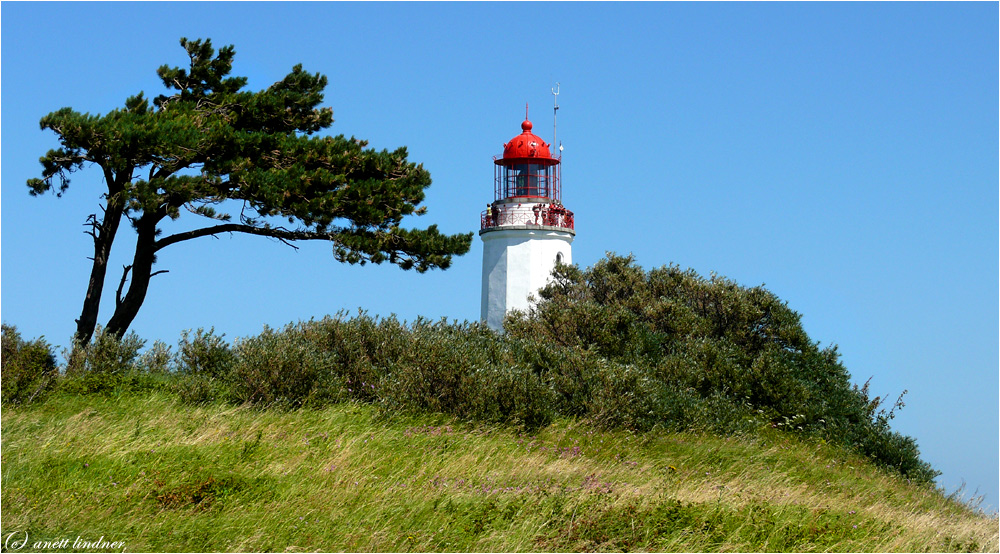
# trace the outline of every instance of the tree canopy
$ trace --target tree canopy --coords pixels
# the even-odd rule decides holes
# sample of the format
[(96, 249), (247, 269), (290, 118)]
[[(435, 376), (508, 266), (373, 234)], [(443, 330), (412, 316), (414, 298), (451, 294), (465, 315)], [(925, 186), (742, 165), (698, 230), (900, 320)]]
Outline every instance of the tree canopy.
[[(319, 107), (328, 78), (318, 73), (310, 74), (298, 64), (281, 80), (261, 91), (245, 91), (246, 77), (230, 76), (235, 51), (232, 45), (215, 50), (210, 40), (180, 40), (190, 60), (188, 68), (161, 66), (157, 72), (168, 92), (149, 101), (141, 92), (107, 115), (92, 115), (64, 107), (41, 118), (40, 126), (55, 132), (61, 145), (41, 158), (42, 177), (27, 181), (32, 196), (54, 191), (59, 197), (70, 186), (69, 174), (96, 165), (103, 174), (102, 206), (87, 218), (94, 245), (93, 268), (75, 339), (87, 343), (95, 330), (111, 249), (123, 217), (135, 228), (136, 238), (132, 263), (124, 268), (107, 332), (122, 335), (134, 319), (146, 295), (158, 252), (171, 245), (200, 237), (236, 232), (269, 237), (291, 244), (303, 240), (328, 240), (338, 261), (354, 264), (387, 262), (418, 271), (449, 267), (452, 256), (468, 252), (473, 234), (444, 235), (433, 224), (424, 230), (401, 228), (404, 216), (425, 214), (424, 191), (431, 183), (430, 175), (421, 165), (408, 162), (406, 149), (376, 151), (355, 137), (316, 135), (333, 124), (332, 108)], [(165, 235), (161, 226), (186, 212), (208, 220), (204, 227)]]

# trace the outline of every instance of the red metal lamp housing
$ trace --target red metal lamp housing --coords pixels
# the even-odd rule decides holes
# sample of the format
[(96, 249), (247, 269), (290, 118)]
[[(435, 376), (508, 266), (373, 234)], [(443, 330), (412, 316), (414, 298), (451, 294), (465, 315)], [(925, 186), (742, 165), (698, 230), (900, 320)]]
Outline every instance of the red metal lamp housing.
[(516, 136), (504, 145), (503, 157), (495, 160), (495, 201), (508, 201), (522, 198), (529, 201), (537, 201), (541, 199), (547, 199), (552, 202), (561, 202), (561, 192), (559, 184), (559, 174), (560, 160), (551, 156), (549, 145), (542, 139), (531, 132), (532, 123), (526, 119), (521, 125), (522, 133)]
[(531, 132), (532, 124), (527, 118), (521, 125), (522, 133), (514, 137), (504, 145), (503, 155), (500, 159), (495, 158), (494, 201), (489, 209), (481, 213), (481, 231), (511, 225), (539, 225), (574, 230), (574, 215), (561, 204), (561, 159), (552, 157), (549, 144), (540, 137)]

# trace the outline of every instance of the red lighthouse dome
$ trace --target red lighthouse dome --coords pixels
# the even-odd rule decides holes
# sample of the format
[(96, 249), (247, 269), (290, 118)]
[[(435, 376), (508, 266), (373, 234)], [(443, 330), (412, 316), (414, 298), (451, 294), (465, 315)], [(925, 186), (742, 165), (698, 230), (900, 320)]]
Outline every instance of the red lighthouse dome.
[(495, 180), (495, 202), (507, 199), (519, 199), (523, 201), (529, 199), (546, 199), (555, 203), (561, 202), (559, 184), (559, 171), (560, 159), (552, 156), (549, 144), (532, 132), (532, 123), (526, 118), (521, 125), (522, 132), (505, 143), (502, 156), (494, 159), (496, 169)]
[(542, 163), (549, 165), (557, 163), (557, 160), (552, 159), (548, 144), (542, 139), (531, 132), (532, 124), (527, 118), (521, 125), (522, 133), (514, 137), (504, 145), (503, 160), (526, 159), (534, 159), (538, 163)]

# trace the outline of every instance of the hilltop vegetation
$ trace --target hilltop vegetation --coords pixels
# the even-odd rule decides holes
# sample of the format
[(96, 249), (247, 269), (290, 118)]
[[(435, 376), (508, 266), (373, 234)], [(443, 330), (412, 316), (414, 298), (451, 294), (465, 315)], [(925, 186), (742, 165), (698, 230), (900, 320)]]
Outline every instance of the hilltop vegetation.
[[(99, 331), (91, 343), (76, 347), (60, 370), (45, 340), (24, 341), (11, 326), (3, 329), (3, 399), (5, 439), (3, 500), (5, 533), (13, 523), (55, 536), (116, 513), (163, 522), (180, 513), (190, 532), (146, 533), (134, 549), (263, 550), (297, 548), (337, 550), (609, 550), (923, 550), (997, 549), (996, 522), (933, 489), (934, 469), (921, 460), (914, 440), (891, 430), (889, 423), (901, 399), (889, 407), (852, 383), (834, 347), (821, 348), (803, 332), (799, 316), (765, 288), (746, 288), (714, 275), (709, 280), (671, 265), (646, 272), (629, 257), (610, 255), (588, 270), (560, 265), (531, 313), (510, 315), (502, 336), (477, 323), (412, 322), (339, 314), (228, 342), (210, 329), (184, 333), (175, 349), (157, 341), (140, 355), (145, 342), (132, 333), (120, 339)], [(255, 529), (238, 511), (288, 515), (300, 509), (325, 523), (307, 536), (275, 528), (241, 542), (228, 542), (216, 529)], [(92, 466), (117, 483), (130, 483), (125, 494), (107, 488)], [(115, 528), (136, 530), (127, 517)], [(82, 509), (79, 521), (61, 510)], [(30, 436), (46, 445), (32, 452)], [(54, 429), (52, 438), (40, 438), (41, 429)]]
[(373, 404), (386, 413), (446, 413), (468, 421), (510, 424), (533, 431), (561, 416), (582, 418), (603, 429), (702, 431), (729, 434), (755, 431), (765, 425), (843, 445), (918, 483), (930, 483), (938, 473), (920, 459), (915, 441), (890, 430), (889, 423), (901, 399), (886, 411), (883, 398), (869, 399), (866, 387), (853, 387), (834, 347), (821, 349), (803, 331), (799, 316), (763, 287), (746, 288), (720, 277), (706, 279), (672, 265), (645, 272), (628, 257), (611, 255), (584, 272), (573, 266), (559, 266), (532, 313), (511, 315), (501, 336), (479, 324), (417, 321), (407, 326), (394, 318), (376, 319), (363, 314), (303, 322), (228, 343), (210, 330), (183, 334), (175, 354), (162, 342), (138, 355), (145, 342), (132, 333), (120, 339), (100, 332), (91, 344), (75, 349), (62, 376), (57, 375), (45, 341), (24, 342), (12, 328), (4, 328), (3, 400), (7, 404), (32, 401), (51, 388), (90, 393), (157, 388), (173, 391), (188, 403), (222, 402), (293, 408), (322, 406), (351, 401)]

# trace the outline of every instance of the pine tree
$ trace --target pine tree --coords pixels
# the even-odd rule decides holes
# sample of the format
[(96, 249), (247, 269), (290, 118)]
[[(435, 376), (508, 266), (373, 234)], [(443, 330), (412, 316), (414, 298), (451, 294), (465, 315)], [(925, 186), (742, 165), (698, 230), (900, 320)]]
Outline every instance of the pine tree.
[[(215, 51), (210, 40), (180, 40), (191, 61), (188, 69), (163, 65), (157, 71), (168, 92), (150, 101), (141, 93), (126, 100), (125, 106), (102, 116), (62, 108), (43, 117), (39, 125), (56, 133), (61, 145), (41, 158), (42, 178), (27, 181), (32, 196), (54, 190), (59, 197), (69, 187), (69, 175), (86, 167), (98, 167), (104, 175), (103, 206), (86, 221), (94, 244), (93, 266), (75, 337), (81, 344), (89, 342), (96, 325), (111, 249), (123, 218), (137, 231), (133, 259), (124, 269), (106, 331), (121, 336), (131, 325), (146, 295), (159, 250), (195, 238), (236, 232), (275, 238), (293, 247), (297, 240), (331, 241), (337, 261), (356, 264), (389, 262), (418, 272), (450, 266), (451, 257), (469, 251), (472, 234), (443, 235), (434, 224), (423, 230), (400, 228), (403, 216), (425, 214), (426, 208), (419, 206), (432, 179), (421, 165), (408, 162), (406, 149), (375, 151), (356, 138), (317, 136), (318, 132), (333, 125), (332, 109), (320, 106), (327, 78), (295, 66), (284, 79), (259, 92), (244, 90), (247, 78), (230, 76), (235, 49), (230, 45)], [(184, 211), (209, 220), (198, 229), (164, 235), (162, 224), (179, 218)]]

